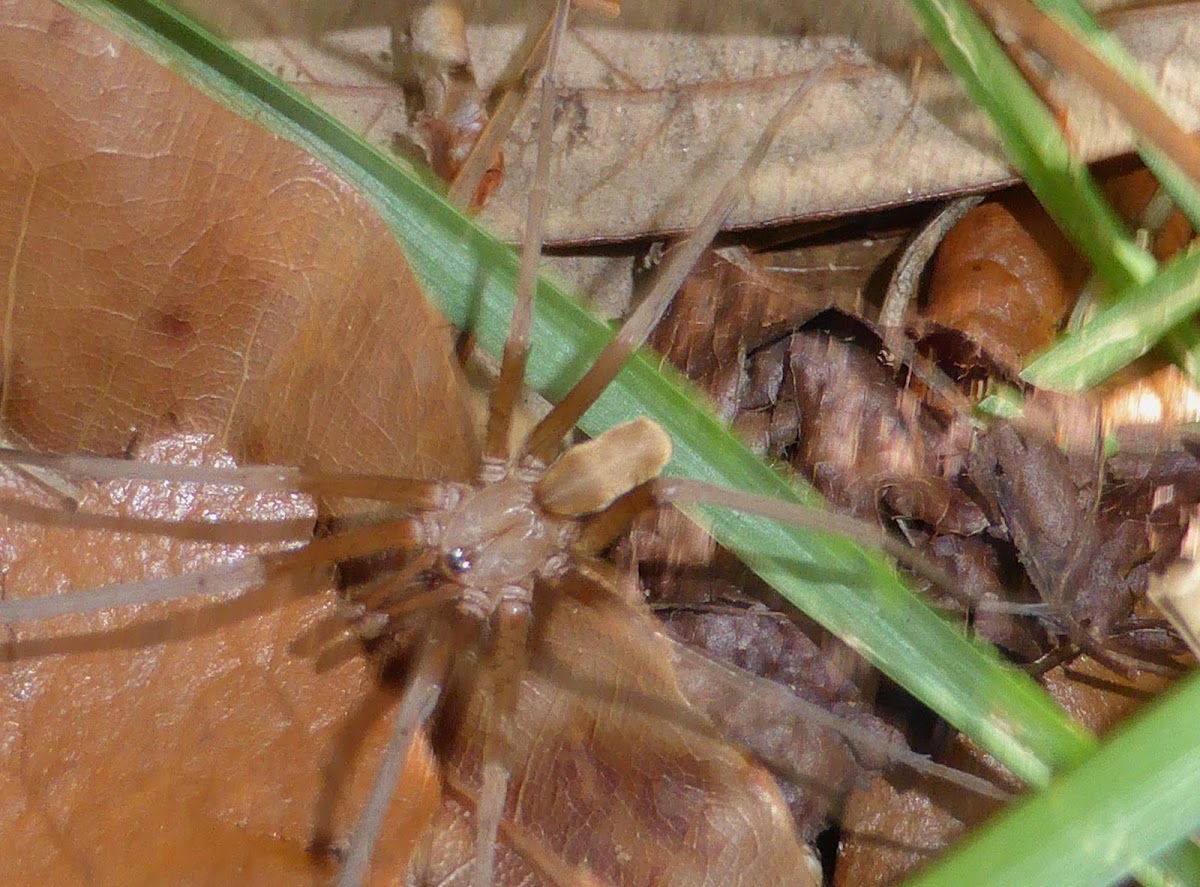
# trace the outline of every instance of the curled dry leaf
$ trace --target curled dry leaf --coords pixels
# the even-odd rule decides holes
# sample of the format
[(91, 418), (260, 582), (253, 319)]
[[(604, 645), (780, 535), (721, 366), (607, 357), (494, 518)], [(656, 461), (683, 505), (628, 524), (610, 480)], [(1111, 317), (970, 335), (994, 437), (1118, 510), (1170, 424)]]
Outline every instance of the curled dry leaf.
[(1051, 344), (1083, 281), (1083, 267), (1065, 239), (1030, 195), (1021, 191), (971, 209), (946, 235), (936, 254), (925, 313), (927, 322), (962, 332), (990, 357), (1012, 372), (1019, 371), (1028, 357)]
[[(1029, 192), (1016, 189), (972, 209), (945, 235), (934, 258), (923, 317), (925, 334), (936, 348), (940, 328), (961, 332), (983, 356), (959, 357), (969, 371), (977, 365), (987, 368), (989, 359), (1011, 374), (1019, 371), (1030, 358), (1051, 345), (1076, 301), (1087, 273), (1084, 263)], [(1192, 231), (1179, 211), (1154, 213), (1147, 209), (1158, 185), (1145, 168), (1105, 176), (1103, 187), (1117, 212), (1137, 227), (1148, 227), (1155, 256), (1164, 260), (1188, 243)]]
[(1193, 232), (1185, 216), (1176, 208), (1160, 215), (1150, 204), (1161, 187), (1149, 170), (1140, 167), (1133, 170), (1116, 174), (1106, 179), (1103, 184), (1106, 195), (1121, 216), (1148, 230), (1154, 255), (1161, 261), (1166, 261), (1185, 247), (1192, 238)]
[[(431, 2), (414, 9), (398, 7), (392, 34), (392, 58), (397, 78), (411, 91), (420, 93), (419, 110), (414, 114), (413, 127), (427, 160), (437, 175), (450, 183), (457, 177), (472, 149), (490, 121), (486, 106), (487, 94), (478, 86), (472, 67), (462, 11), (452, 2)], [(478, 186), (468, 202), (472, 210), (478, 210), (486, 204), (503, 179), (504, 165), (503, 154), (499, 152), (489, 162)]]
[[(296, 146), (256, 128), (108, 33), (45, 0), (0, 0), (0, 254), (9, 270), (4, 341), (3, 416), (7, 429), (39, 448), (205, 460), (236, 459), (426, 477), (462, 477), (477, 456), (444, 322), (426, 306), (390, 234), (358, 195)], [(4, 644), (0, 829), (7, 847), (6, 884), (311, 884), (325, 881), (369, 786), (394, 702), (362, 655), (327, 656), (336, 599), (318, 574), (229, 605), (162, 604), (118, 617), (106, 613), (8, 630)], [(535, 640), (534, 673), (523, 686), (517, 724), (529, 754), (513, 772), (516, 800), (500, 830), (503, 883), (554, 870), (631, 884), (682, 878), (681, 883), (808, 883), (815, 877), (774, 782), (735, 750), (683, 701), (651, 624), (582, 583), (559, 596)], [(460, 877), (474, 848), (456, 839), (472, 812), (486, 696), (456, 683), (454, 702), (431, 735), (440, 756), (417, 744), (375, 858), (372, 884)], [(81, 534), (78, 515), (59, 528), (4, 532), (4, 595), (11, 597), (53, 593), (227, 561), (251, 549), (240, 545), (197, 553), (193, 543), (112, 542), (111, 523)], [(312, 518), (312, 503), (294, 498), (202, 497), (192, 488), (85, 487), (84, 510), (130, 518)], [(25, 481), (11, 480), (8, 495), (39, 496)]]

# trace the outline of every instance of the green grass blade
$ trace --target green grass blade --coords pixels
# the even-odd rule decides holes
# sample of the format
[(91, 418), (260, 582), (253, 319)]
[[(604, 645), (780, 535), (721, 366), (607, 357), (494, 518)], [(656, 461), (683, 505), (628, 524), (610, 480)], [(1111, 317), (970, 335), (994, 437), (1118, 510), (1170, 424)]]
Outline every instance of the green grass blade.
[(1022, 884), (1052, 884), (1056, 887), (1081, 887), (1116, 883), (1169, 847), (1200, 828), (1200, 675), (1194, 675), (1155, 704), (1091, 757), (1042, 792), (1005, 813), (983, 831), (968, 840), (961, 849), (923, 875), (909, 882), (909, 887), (992, 887)]
[[(1114, 36), (1099, 26), (1076, 0), (1035, 0), (1035, 5), (1070, 29), (1101, 58), (1105, 60), (1129, 82), (1145, 92), (1148, 99), (1161, 105), (1153, 83), (1137, 61)], [(1200, 188), (1172, 161), (1159, 151), (1146, 143), (1139, 141), (1138, 150), (1143, 160), (1194, 228), (1200, 230)]]
[(1118, 302), (1095, 317), (1078, 333), (1065, 336), (1048, 351), (1030, 363), (1021, 375), (1023, 379), (1039, 386), (1062, 391), (1079, 391), (1088, 389), (1147, 352), (1174, 327), (1200, 309), (1200, 252), (1194, 251), (1170, 263), (1148, 283), (1124, 294)]
[(1156, 261), (1130, 237), (1121, 221), (1103, 198), (1086, 166), (1073, 157), (1053, 115), (1042, 103), (984, 23), (963, 0), (910, 0), (932, 44), (948, 67), (959, 78), (971, 99), (993, 120), (1009, 159), (1053, 218), (1113, 291), (1145, 281), (1154, 273)]

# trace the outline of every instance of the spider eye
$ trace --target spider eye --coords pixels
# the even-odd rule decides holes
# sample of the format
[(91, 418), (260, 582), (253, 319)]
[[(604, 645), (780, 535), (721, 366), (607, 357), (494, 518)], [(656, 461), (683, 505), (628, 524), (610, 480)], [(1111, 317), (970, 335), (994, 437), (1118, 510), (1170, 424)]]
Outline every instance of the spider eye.
[(462, 548), (457, 547), (447, 552), (444, 559), (446, 567), (451, 571), (457, 573), (464, 573), (470, 571), (472, 567), (472, 561), (469, 553)]

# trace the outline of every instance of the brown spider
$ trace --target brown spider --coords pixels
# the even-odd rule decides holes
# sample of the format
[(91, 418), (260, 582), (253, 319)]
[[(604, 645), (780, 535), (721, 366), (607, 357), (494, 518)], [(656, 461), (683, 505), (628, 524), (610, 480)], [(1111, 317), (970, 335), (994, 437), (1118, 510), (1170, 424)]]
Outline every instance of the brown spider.
[[(136, 622), (148, 615), (181, 634), (209, 634), (213, 627), (177, 602), (228, 597), (264, 584), (307, 585), (335, 567), (400, 551), (399, 563), (366, 564), (363, 581), (343, 583), (342, 615), (376, 650), (381, 671), (402, 666), (405, 684), (379, 769), (368, 781), (342, 759), (380, 746), (379, 709), (348, 703), (324, 719), (345, 718), (345, 729), (320, 726), (336, 740), (322, 786), (310, 790), (309, 846), (341, 861), (340, 884), (365, 884), (369, 867), (411, 874), (417, 839), (402, 833), (383, 850), (376, 839), (386, 822), (403, 819), (416, 834), (435, 834), (436, 846), (421, 849), (425, 878), (461, 879), (466, 858), (474, 885), (527, 876), (552, 883), (649, 882), (671, 876), (684, 882), (757, 883), (815, 880), (811, 855), (797, 840), (774, 784), (692, 710), (676, 688), (670, 649), (643, 608), (619, 592), (596, 557), (642, 510), (667, 504), (709, 501), (786, 520), (812, 523), (812, 515), (796, 506), (656, 476), (670, 455), (670, 439), (652, 422), (637, 420), (557, 456), (561, 441), (638, 346), (740, 189), (740, 178), (720, 195), (708, 217), (665, 266), (658, 285), (584, 377), (515, 451), (510, 444), (513, 408), (523, 381), (544, 187), (534, 191), (516, 310), (477, 468), (469, 482), (399, 479), (387, 473), (354, 474), (264, 466), (241, 468), (167, 465), (7, 451), (6, 463), (104, 480), (166, 482), (178, 491), (201, 486), (386, 502), (390, 512), (339, 516), (332, 531), (299, 547), (270, 553), (240, 550), (229, 563), (163, 578), (138, 579), (71, 594), (45, 595), (46, 588), (6, 587), (0, 618), (10, 629), (13, 690), (51, 708), (91, 705), (84, 689), (55, 687), (25, 660), (79, 657), (84, 683), (90, 654), (153, 647)], [(241, 528), (215, 528), (203, 520), (147, 519), (135, 512), (116, 521), (118, 528), (239, 544)], [(437, 744), (447, 798), (440, 813), (421, 819), (419, 766), (429, 741)], [(25, 503), (8, 508), (14, 515), (105, 529), (106, 518)], [(174, 780), (139, 770), (133, 761), (132, 795), (176, 792)], [(230, 787), (237, 830), (253, 817), (258, 800), (240, 783)], [(120, 737), (144, 735), (137, 754), (152, 756), (163, 741), (150, 724), (132, 724)], [(579, 686), (562, 695), (544, 664), (588, 660), (563, 679)], [(113, 869), (91, 859), (81, 863), (86, 880), (105, 880), (129, 861), (123, 856)], [(548, 76), (540, 160), (548, 156), (553, 78)], [(115, 854), (146, 855), (138, 823)], [(163, 314), (159, 327), (185, 340), (191, 321)], [(43, 632), (42, 622), (65, 617), (77, 635)], [(47, 801), (30, 818), (45, 817), (54, 835), (64, 828)], [(21, 758), (56, 754), (18, 736)], [(593, 841), (578, 847), (580, 799)], [(246, 657), (264, 669), (279, 656), (256, 648)], [(79, 783), (68, 754), (54, 780)], [(270, 686), (292, 709), (302, 702), (294, 692)], [(637, 852), (643, 842), (671, 851), (642, 858)], [(302, 626), (281, 628), (301, 637), (314, 620), (310, 609)], [(353, 785), (340, 800), (325, 797), (340, 790), (337, 775)], [(220, 710), (229, 702), (225, 691), (203, 705)], [(859, 529), (822, 517), (823, 529)], [(746, 167), (765, 151), (771, 126)], [(528, 806), (541, 810), (539, 822), (526, 821)], [(129, 607), (133, 626), (113, 614)], [(140, 651), (129, 666), (136, 684)], [(301, 827), (291, 823), (279, 833), (290, 837)], [(349, 815), (359, 823), (345, 840)], [(258, 769), (273, 762), (250, 756)], [(104, 736), (82, 744), (104, 746)]]

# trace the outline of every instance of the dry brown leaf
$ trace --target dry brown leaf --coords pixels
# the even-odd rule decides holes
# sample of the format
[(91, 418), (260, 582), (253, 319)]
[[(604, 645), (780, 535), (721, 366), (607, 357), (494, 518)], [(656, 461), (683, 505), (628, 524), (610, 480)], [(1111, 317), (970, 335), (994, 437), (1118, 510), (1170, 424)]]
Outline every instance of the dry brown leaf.
[(946, 234), (935, 256), (925, 312), (927, 321), (962, 332), (989, 356), (1014, 372), (1022, 368), (1028, 357), (1046, 348), (1053, 340), (1082, 283), (1084, 270), (1081, 261), (1033, 198), (1025, 192), (1016, 192), (973, 208)]
[[(391, 236), (362, 198), (308, 155), (207, 99), (171, 72), (47, 0), (0, 0), (0, 139), (0, 253), (7, 268), (3, 399), (5, 427), (37, 447), (193, 459), (244, 459), (336, 469), (463, 477), (476, 457), (444, 321), (426, 307)], [(101, 614), (14, 629), (5, 648), (0, 825), (6, 846), (21, 848), (4, 875), (11, 884), (311, 884), (325, 881), (370, 783), (394, 702), (361, 655), (330, 662), (319, 642), (337, 613), (318, 576), (225, 606), (165, 605), (141, 613)], [(501, 882), (510, 883), (539, 862), (589, 868), (616, 883), (806, 883), (813, 879), (811, 855), (797, 842), (786, 807), (769, 777), (724, 743), (683, 702), (650, 623), (585, 585), (546, 601), (536, 661), (545, 667), (523, 687), (520, 713), (530, 752), (515, 775), (513, 820), (501, 828)], [(444, 795), (426, 746), (416, 747), (375, 860), (374, 883), (451, 878), (473, 849), (455, 838), (469, 819), (484, 698), (469, 689), (433, 735), (443, 756)], [(84, 532), (69, 528), (3, 529), (4, 594), (19, 597), (195, 569), (245, 552), (182, 545)], [(155, 493), (145, 484), (88, 485), (85, 510), (145, 517), (312, 517), (312, 504), (293, 498), (200, 496), (185, 486)], [(12, 480), (9, 494), (34, 495), (27, 481)]]
[(328, 468), (465, 475), (474, 454), (448, 347), (446, 321), (428, 308), (390, 232), (356, 192), (296, 146), (223, 109), (153, 61), (49, 4), (9, 2), (4, 4), (4, 52), (0, 62), (0, 153), (0, 256), (7, 271), (3, 416), (6, 426), (46, 449), (121, 453), (136, 433), (171, 416), (180, 426), (203, 425), (219, 432), (220, 443), (242, 459)]
[[(352, 189), (293, 145), (224, 110), (154, 62), (51, 3), (5, 2), (0, 29), (0, 105), (4, 110), (0, 245), (7, 274), (4, 397), (6, 428), (43, 448), (121, 453), (142, 433), (151, 439), (172, 428), (209, 431), (216, 447), (257, 459), (426, 474), (467, 471), (473, 452), (447, 344), (446, 323), (427, 307), (389, 231)], [(223, 883), (248, 877), (259, 883), (320, 883), (329, 867), (306, 851), (322, 819), (344, 833), (370, 780), (390, 707), (361, 658), (317, 675), (313, 655), (288, 655), (287, 642), (330, 613), (329, 599), (309, 597), (204, 631), (202, 617), (189, 617), (190, 632), (141, 628), (107, 643), (89, 633), (109, 622), (101, 616), (78, 623), (85, 651), (45, 640), (35, 660), (20, 654), (44, 632), (23, 629), (10, 649), (5, 726), (5, 840), (23, 848), (6, 873), (10, 883), (162, 883)], [(230, 552), (200, 556), (137, 542), (110, 549), (106, 535), (55, 531), (57, 548), (11, 529), (5, 535), (5, 593), (59, 591), (201, 566)], [(338, 787), (338, 810), (320, 811), (330, 753), (352, 716), (363, 726), (355, 778)], [(143, 516), (209, 509), (220, 519), (271, 505), (223, 507), (210, 501), (147, 502), (144, 492), (134, 500)], [(445, 411), (436, 426), (414, 420), (429, 408)], [(419, 405), (422, 387), (438, 394)]]
[[(569, 94), (562, 113), (574, 136), (557, 165), (563, 171), (546, 227), (550, 241), (587, 242), (691, 227), (770, 118), (829, 46), (842, 48), (828, 79), (814, 91), (796, 125), (781, 135), (755, 180), (752, 199), (736, 210), (730, 227), (751, 227), (775, 221), (838, 214), (979, 188), (1013, 178), (996, 143), (954, 90), (903, 65), (892, 71), (840, 37), (848, 27), (879, 51), (881, 31), (852, 23), (837, 4), (755, 2), (734, 7), (694, 0), (626, 5), (616, 22), (587, 21), (564, 46), (559, 78)], [(180, 5), (224, 29), (243, 51), (292, 82), (371, 140), (386, 147), (410, 125), (391, 78), (390, 23), (423, 0), (377, 0), (338, 4), (180, 0)], [(1164, 92), (1170, 109), (1185, 128), (1200, 126), (1200, 34), (1193, 9), (1180, 5), (1122, 14), (1116, 21), (1118, 35)], [(488, 88), (509, 67), (527, 28), (539, 26), (546, 12), (538, 6), (492, 0), (470, 4), (470, 53), (480, 84)], [(1103, 104), (1074, 82), (1055, 83), (1055, 95), (1070, 109), (1071, 138), (1085, 157), (1109, 156), (1130, 146), (1124, 128)], [(505, 147), (507, 179), (482, 219), (503, 237), (518, 239), (533, 160), (531, 118), (525, 117)], [(886, 22), (886, 36), (909, 31), (896, 23), (909, 12), (895, 0), (855, 4), (855, 13)]]
[[(330, 669), (319, 668), (318, 648), (303, 640), (337, 618), (332, 599), (275, 585), (247, 598), (216, 606), (161, 604), (113, 614), (79, 616), (11, 631), (4, 647), (4, 758), (0, 773), (0, 831), (7, 846), (5, 882), (12, 885), (323, 884), (334, 870), (333, 859), (309, 851), (322, 837), (345, 834), (361, 804), (388, 732), (389, 695), (381, 692), (361, 657), (345, 659)], [(81, 532), (76, 525), (48, 527), (4, 519), (0, 552), (6, 594), (15, 596), (198, 571), (262, 549), (263, 545), (217, 547), (103, 529)], [(125, 483), (86, 486), (79, 513), (165, 519), (314, 518), (316, 509), (302, 497)], [(425, 747), (409, 759), (402, 796), (377, 859), (381, 872), (401, 873), (439, 803), (436, 771)], [(143, 459), (211, 463), (222, 457), (212, 439), (193, 434), (164, 437), (137, 455)], [(6, 481), (3, 494), (30, 499), (29, 485)]]
[[(538, 629), (533, 648), (534, 673), (525, 681), (519, 706), (517, 746), (528, 750), (513, 772), (512, 828), (520, 830), (521, 840), (563, 849), (564, 858), (586, 862), (575, 878), (585, 872), (602, 884), (752, 885), (776, 883), (819, 884), (816, 859), (797, 852), (791, 815), (772, 777), (737, 750), (715, 739), (711, 724), (686, 701), (677, 684), (670, 646), (649, 618), (637, 615), (613, 600), (611, 590), (591, 581), (561, 585), (534, 605)], [(460, 701), (459, 727), (447, 755), (460, 780), (476, 784), (489, 699), (476, 691)], [(442, 808), (442, 824), (460, 839), (438, 841), (424, 874), (429, 883), (465, 883), (451, 878), (470, 861), (473, 825), (460, 805)], [(506, 865), (504, 883), (519, 883), (533, 853), (522, 863), (514, 858)]]

